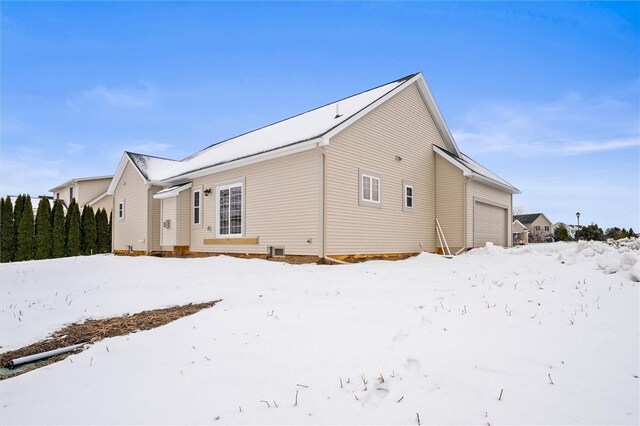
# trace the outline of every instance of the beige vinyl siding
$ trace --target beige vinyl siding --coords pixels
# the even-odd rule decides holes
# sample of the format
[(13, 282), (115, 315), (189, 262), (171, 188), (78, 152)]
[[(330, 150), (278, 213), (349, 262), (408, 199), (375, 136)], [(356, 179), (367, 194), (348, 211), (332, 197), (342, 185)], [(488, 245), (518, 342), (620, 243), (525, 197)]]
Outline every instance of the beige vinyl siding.
[[(285, 247), (286, 255), (319, 255), (319, 242), (320, 170), (319, 151), (312, 150), (194, 179), (193, 188), (202, 185), (205, 190), (211, 188), (211, 195), (202, 197), (203, 227), (191, 227), (191, 251), (229, 253), (249, 253), (266, 254), (268, 246)], [(239, 181), (244, 183), (244, 237), (259, 237), (259, 244), (235, 245), (237, 244), (209, 245), (204, 244), (204, 238), (216, 238), (215, 210), (216, 206), (216, 187), (222, 185)]]
[(150, 226), (148, 228), (148, 241), (150, 241), (149, 251), (160, 251), (161, 249), (160, 239), (161, 221), (161, 200), (153, 198), (153, 195), (162, 189), (160, 186), (150, 186), (148, 190), (148, 205), (150, 206), (148, 218)]
[[(460, 250), (464, 245), (464, 184), (465, 178), (461, 170), (440, 156), (436, 154), (436, 216), (438, 219), (450, 250), (454, 253)], [(435, 243), (440, 246), (439, 239)]]
[[(70, 198), (70, 188), (74, 187), (73, 188), (74, 197), (78, 203), (78, 191), (79, 189), (78, 184), (74, 183), (61, 188), (60, 188), (52, 193), (55, 200), (57, 192), (60, 194), (59, 199), (64, 201), (65, 205), (68, 207), (70, 204), (71, 199)], [(82, 207), (82, 205), (79, 206)]]
[(87, 203), (93, 200), (102, 194), (106, 192), (111, 182), (111, 177), (106, 179), (99, 179), (82, 181), (78, 182), (78, 188), (74, 190), (74, 194), (77, 190), (77, 195), (75, 195), (76, 200), (80, 206), (84, 206)]
[[(129, 245), (133, 247), (133, 250), (143, 251), (147, 251), (148, 212), (147, 208), (148, 202), (148, 187), (133, 165), (129, 161), (125, 168), (123, 174), (114, 191), (114, 203), (115, 209), (113, 217), (113, 250), (126, 250)], [(119, 220), (118, 215), (118, 203), (124, 199), (125, 204), (125, 216), (123, 221)]]
[[(177, 232), (177, 239), (176, 245), (183, 246), (188, 246), (190, 243), (191, 225), (192, 221), (191, 214), (191, 189), (187, 189), (179, 193), (178, 199), (178, 203)], [(202, 193), (200, 197), (204, 197)]]
[[(161, 244), (162, 248), (171, 250), (176, 242), (176, 232), (178, 225), (177, 214), (177, 197), (172, 197), (168, 198), (161, 199), (161, 208), (162, 212), (161, 221)], [(170, 221), (170, 229), (166, 229), (163, 225), (167, 220)]]
[[(417, 88), (414, 84), (384, 103), (331, 139), (326, 151), (326, 245), (327, 255), (419, 252), (423, 250), (435, 251), (435, 216), (436, 212), (435, 179), (435, 154), (432, 148), (433, 143), (446, 149), (445, 144)], [(381, 176), (381, 208), (359, 205), (359, 170), (372, 172)], [(409, 212), (403, 211), (403, 180), (414, 184), (414, 208)], [(402, 157), (401, 161), (396, 161), (396, 156)]]
[[(534, 242), (543, 242), (546, 236), (553, 233), (552, 228), (553, 230), (553, 224), (543, 215), (541, 215), (529, 225), (529, 230)], [(549, 226), (549, 231), (545, 231), (545, 226)], [(540, 230), (536, 230), (536, 226), (540, 226)]]
[[(475, 201), (478, 201), (507, 208), (506, 219), (506, 236), (511, 235), (512, 199), (512, 195), (490, 186), (476, 180), (472, 180), (467, 183), (466, 188), (467, 242), (467, 247), (470, 248), (474, 247), (474, 207)], [(511, 247), (512, 243), (511, 238), (507, 238), (507, 245)]]
[(101, 199), (93, 204), (92, 205), (94, 212), (96, 212), (100, 209), (104, 208), (106, 211), (108, 217), (112, 211), (113, 207), (113, 197), (110, 195), (106, 195)]

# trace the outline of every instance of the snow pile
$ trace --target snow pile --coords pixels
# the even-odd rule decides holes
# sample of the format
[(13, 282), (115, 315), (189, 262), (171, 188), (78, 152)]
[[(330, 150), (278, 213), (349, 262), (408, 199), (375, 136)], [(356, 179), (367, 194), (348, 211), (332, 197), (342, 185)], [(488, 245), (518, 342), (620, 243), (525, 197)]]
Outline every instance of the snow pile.
[(615, 241), (604, 242), (592, 241), (579, 241), (575, 243), (568, 243), (560, 242), (548, 244), (532, 244), (515, 247), (511, 249), (506, 249), (487, 244), (484, 248), (472, 250), (468, 255), (493, 255), (501, 253), (513, 255), (522, 255), (534, 253), (543, 254), (556, 257), (562, 264), (583, 264), (588, 268), (595, 267), (606, 274), (613, 274), (620, 273), (629, 277), (632, 281), (640, 282), (640, 239), (623, 239)]
[(593, 258), (597, 267), (606, 274), (625, 273), (634, 281), (640, 281), (638, 273), (639, 249), (640, 247), (635, 239), (619, 244), (610, 244), (594, 241), (580, 241), (575, 244), (575, 248), (564, 250), (558, 258), (567, 263), (574, 263), (579, 257)]
[[(376, 261), (340, 266), (296, 265), (221, 257), (195, 259), (99, 256), (0, 264), (0, 344), (6, 351), (40, 339), (66, 323), (193, 302), (222, 299), (216, 306), (152, 330), (106, 339), (65, 360), (2, 382), (0, 389), (2, 424), (416, 424), (418, 414), (422, 424), (639, 424), (639, 285), (623, 273), (627, 253), (605, 244), (556, 243), (509, 249), (486, 247), (451, 259), (425, 254), (399, 262)], [(603, 274), (597, 261), (614, 257), (620, 265), (617, 273)]]

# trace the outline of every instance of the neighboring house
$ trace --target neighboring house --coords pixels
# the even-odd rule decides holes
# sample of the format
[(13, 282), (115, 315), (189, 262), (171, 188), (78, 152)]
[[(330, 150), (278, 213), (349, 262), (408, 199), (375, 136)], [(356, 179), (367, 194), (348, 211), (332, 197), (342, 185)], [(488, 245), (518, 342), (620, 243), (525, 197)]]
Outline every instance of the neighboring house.
[(435, 227), (438, 220), (451, 253), (483, 245), (488, 242), (503, 246), (511, 245), (511, 217), (512, 195), (517, 189), (460, 152), (422, 75), (417, 73), (210, 146), (180, 161), (127, 152), (123, 156), (108, 191), (114, 197), (113, 246), (115, 252), (231, 253), (270, 256), (308, 256), (313, 258), (410, 254), (425, 251), (444, 251)]
[[(54, 201), (53, 197), (43, 196), (45, 197), (31, 197), (31, 200), (32, 208), (34, 216), (36, 215), (41, 198), (46, 198), (49, 202), (51, 208), (52, 210), (54, 205), (55, 199)], [(11, 200), (12, 206), (16, 207), (15, 206), (17, 196), (9, 196), (7, 197)], [(66, 206), (65, 208), (65, 213), (66, 211)]]
[(107, 192), (113, 176), (98, 176), (96, 177), (76, 178), (68, 181), (49, 190), (53, 195), (53, 199), (62, 199), (67, 207), (70, 203), (71, 199), (75, 198), (81, 210), (86, 205), (92, 206), (95, 211), (104, 207), (109, 215), (113, 207), (113, 198)]
[(553, 239), (552, 222), (542, 213), (535, 213), (533, 214), (513, 215), (513, 219), (518, 221), (528, 229), (529, 233), (529, 242), (545, 242)]
[(556, 229), (560, 226), (565, 226), (571, 239), (574, 240), (576, 239), (576, 232), (581, 228), (576, 225), (565, 224), (561, 222), (558, 222), (552, 225), (552, 233), (554, 233)]
[(521, 245), (528, 244), (529, 238), (529, 231), (527, 227), (518, 220), (514, 220), (512, 224), (512, 228), (513, 242), (514, 245)]

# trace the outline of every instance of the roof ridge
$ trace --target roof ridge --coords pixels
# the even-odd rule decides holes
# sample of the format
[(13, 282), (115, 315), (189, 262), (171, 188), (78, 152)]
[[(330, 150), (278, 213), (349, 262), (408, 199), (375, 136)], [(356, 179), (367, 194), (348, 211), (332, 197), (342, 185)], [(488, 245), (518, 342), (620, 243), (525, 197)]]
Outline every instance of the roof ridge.
[[(345, 100), (377, 89), (390, 84), (402, 81), (404, 82), (419, 74), (418, 72), (379, 85), (345, 97), (326, 103), (322, 105), (291, 116), (265, 125), (214, 143), (178, 161), (182, 162), (193, 158), (199, 154), (221, 144), (240, 137), (257, 131), (297, 117), (308, 113)], [(349, 120), (354, 114), (343, 121)], [(331, 127), (327, 132), (333, 129)], [(395, 89), (396, 88), (389, 90), (389, 92)], [(320, 135), (327, 133), (325, 132)]]
[(182, 160), (177, 160), (164, 157), (157, 156), (146, 154), (138, 153), (130, 151), (125, 151), (126, 154), (130, 156), (131, 155), (136, 155), (165, 160), (170, 161), (179, 162)]

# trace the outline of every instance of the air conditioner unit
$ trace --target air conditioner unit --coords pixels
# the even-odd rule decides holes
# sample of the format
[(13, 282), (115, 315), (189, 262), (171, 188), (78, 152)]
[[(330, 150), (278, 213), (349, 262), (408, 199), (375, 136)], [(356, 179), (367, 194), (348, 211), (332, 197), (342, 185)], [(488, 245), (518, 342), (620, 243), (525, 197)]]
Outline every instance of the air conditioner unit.
[(163, 228), (166, 229), (171, 229), (171, 221), (172, 220), (168, 219), (163, 222)]

